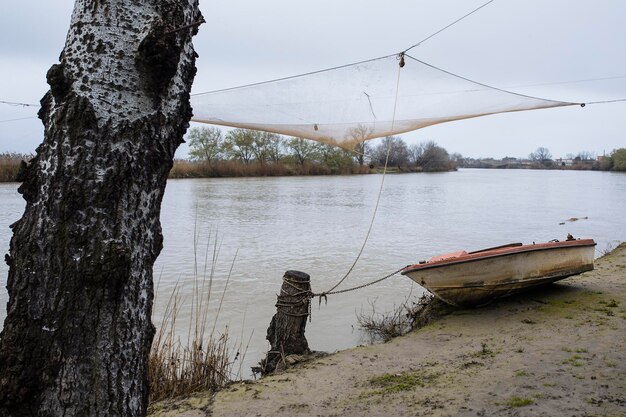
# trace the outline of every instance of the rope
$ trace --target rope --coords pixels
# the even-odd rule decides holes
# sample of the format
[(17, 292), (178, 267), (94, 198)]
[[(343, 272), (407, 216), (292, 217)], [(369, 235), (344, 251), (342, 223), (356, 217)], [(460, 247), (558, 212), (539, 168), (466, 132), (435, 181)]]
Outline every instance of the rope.
[[(318, 303), (320, 304), (323, 297), (326, 305), (328, 295), (335, 295), (358, 290), (381, 282), (393, 276), (402, 271), (406, 267), (403, 267), (385, 276), (361, 285), (336, 291), (330, 291), (319, 293), (315, 293), (309, 290), (304, 291), (299, 287), (294, 284), (309, 284), (309, 282), (303, 282), (291, 281), (283, 276), (283, 281), (293, 288), (298, 290), (299, 292), (292, 294), (282, 293), (277, 296), (277, 301), (275, 305), (277, 312), (289, 317), (308, 317), (310, 322), (312, 319), (312, 310), (311, 299), (318, 297)], [(308, 305), (308, 312), (298, 313), (291, 312), (294, 308), (301, 305)], [(297, 297), (303, 296), (293, 301), (286, 301), (284, 297)]]
[(546, 82), (534, 84), (524, 84), (518, 85), (506, 86), (503, 88), (521, 88), (525, 87), (546, 86), (553, 85), (572, 84), (589, 82), (604, 81), (618, 79), (626, 78), (626, 75), (615, 76), (594, 78), (583, 79), (563, 81), (558, 81)]
[[(277, 312), (287, 316), (296, 317), (309, 317), (310, 322), (312, 317), (311, 303), (311, 299), (318, 297), (320, 306), (323, 297), (327, 304), (327, 296), (340, 294), (358, 290), (381, 282), (401, 272), (406, 267), (403, 267), (387, 275), (364, 284), (349, 288), (335, 291), (332, 290), (320, 293), (315, 293), (310, 290), (303, 290), (299, 285), (303, 284), (310, 285), (310, 281), (294, 281), (283, 276), (283, 282), (298, 291), (294, 293), (286, 293), (281, 290), (281, 294), (277, 296), (277, 301), (275, 305)], [(300, 313), (291, 312), (293, 309), (302, 305), (308, 305), (308, 311)], [(285, 297), (300, 297), (293, 301), (287, 301)]]
[(337, 66), (315, 71), (313, 71), (296, 75), (285, 77), (254, 83), (248, 84), (205, 92), (192, 94), (189, 96), (193, 97), (217, 93), (246, 88), (282, 81), (284, 81), (322, 73), (349, 67), (368, 63), (388, 58), (398, 54), (396, 53), (384, 56)]
[(32, 119), (36, 119), (38, 117), (34, 116), (32, 116), (30, 117), (16, 118), (14, 119), (0, 120), (0, 123), (4, 123), (16, 121)]
[(338, 294), (345, 293), (357, 290), (376, 284), (385, 280), (397, 274), (406, 268), (403, 267), (383, 277), (367, 283), (357, 286), (349, 288), (336, 291), (329, 291), (321, 293), (310, 293), (311, 298), (316, 297), (320, 297), (321, 302), (321, 297), (325, 297), (329, 295), (334, 295)]
[(472, 11), (451, 23), (422, 40), (410, 47), (404, 50), (403, 53), (405, 53), (414, 48), (418, 46), (440, 33), (459, 22), (469, 16), (488, 5), (496, 0), (490, 0)]
[[(381, 182), (374, 210), (364, 241), (353, 263), (343, 277), (330, 289), (322, 293), (323, 295), (331, 294), (335, 294), (340, 292), (332, 292), (339, 286), (340, 286), (351, 273), (360, 259), (371, 234), (381, 198), (386, 174), (389, 157), (392, 143), (389, 141), (387, 148), (386, 158), (383, 170)], [(396, 113), (401, 71), (403, 65), (399, 65), (398, 70), (395, 95), (393, 111), (391, 123), (391, 131), (394, 127)], [(399, 58), (403, 64), (404, 54), (400, 54)]]
[(39, 105), (37, 104), (32, 104), (19, 102), (15, 102), (0, 100), (1, 105), (2, 104), (5, 104), (13, 106), (33, 107), (39, 107)]
[(581, 102), (581, 106), (588, 105), (601, 104), (618, 102), (622, 102), (626, 101), (626, 98), (622, 98), (620, 99), (606, 100), (602, 101), (598, 101), (582, 103)]

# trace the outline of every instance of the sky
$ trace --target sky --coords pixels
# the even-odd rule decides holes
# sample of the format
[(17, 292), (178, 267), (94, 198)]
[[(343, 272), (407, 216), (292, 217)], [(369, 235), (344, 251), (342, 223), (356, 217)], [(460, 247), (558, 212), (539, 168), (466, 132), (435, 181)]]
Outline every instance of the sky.
[[(201, 1), (200, 6), (206, 21), (194, 39), (195, 48), (200, 56), (197, 62), (198, 72), (191, 93), (198, 93), (290, 76), (384, 56), (402, 51), (483, 4), (487, 0), (322, 0), (297, 2), (284, 0), (247, 1), (233, 0)], [(626, 3), (622, 0), (496, 0), (412, 50), (410, 55), (435, 66), (481, 83), (527, 95), (562, 101), (587, 102), (626, 98)], [(451, 152), (457, 152), (467, 157), (525, 157), (539, 147), (547, 147), (555, 158), (585, 151), (600, 155), (626, 145), (626, 102), (529, 111), (489, 116), (437, 125), (400, 135), (409, 144), (433, 140)], [(48, 88), (44, 78), (48, 68), (57, 62), (65, 41), (73, 5), (71, 0), (33, 0), (26, 2), (5, 2), (0, 19), (0, 101), (37, 104)], [(43, 138), (43, 127), (36, 115), (38, 107), (12, 106), (0, 103), (0, 152), (32, 153)], [(187, 157), (188, 148), (184, 144), (177, 153), (177, 157)]]

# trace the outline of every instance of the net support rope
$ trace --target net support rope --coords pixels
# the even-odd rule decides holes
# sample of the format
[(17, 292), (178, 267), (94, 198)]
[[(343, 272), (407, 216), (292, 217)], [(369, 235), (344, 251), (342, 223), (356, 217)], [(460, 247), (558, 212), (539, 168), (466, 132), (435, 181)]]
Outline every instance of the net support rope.
[[(329, 294), (337, 294), (341, 292), (345, 292), (362, 288), (369, 285), (379, 282), (396, 274), (399, 271), (397, 271), (390, 275), (371, 283), (345, 290), (334, 292), (333, 291), (342, 284), (353, 271), (361, 256), (369, 240), (371, 234), (378, 210), (383, 190), (390, 152), (392, 145), (391, 139), (387, 144), (385, 163), (383, 168), (383, 172), (376, 202), (370, 223), (363, 243), (353, 263), (343, 277), (330, 289), (314, 296), (318, 296), (321, 303), (321, 298)], [(392, 122), (392, 131), (394, 126), (397, 107), (398, 92), (400, 85), (401, 72), (404, 65), (404, 52), (399, 55), (399, 60), (396, 83), (394, 103), (391, 124)]]
[(457, 23), (473, 14), (491, 3), (496, 0), (490, 0), (463, 16), (454, 21), (442, 28), (408, 48), (403, 51), (403, 54), (414, 48), (418, 46), (432, 38), (438, 34), (449, 28)]

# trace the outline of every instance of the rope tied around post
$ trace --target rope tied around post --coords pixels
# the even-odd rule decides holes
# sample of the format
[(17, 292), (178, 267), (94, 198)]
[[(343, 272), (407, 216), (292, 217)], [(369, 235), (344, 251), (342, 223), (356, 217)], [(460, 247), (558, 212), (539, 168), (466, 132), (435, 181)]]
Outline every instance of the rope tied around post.
[(273, 317), (267, 331), (266, 339), (270, 342), (270, 348), (265, 359), (260, 362), (262, 374), (272, 373), (288, 355), (301, 355), (311, 353), (305, 335), (305, 330), (307, 318), (310, 314), (310, 276), (302, 271), (285, 271), (280, 293), (277, 297), (276, 307), (277, 311)]
[[(406, 267), (402, 267), (393, 272), (380, 278), (374, 280), (357, 286), (340, 290), (333, 290), (316, 293), (311, 290), (310, 283), (310, 275), (297, 271), (287, 271), (283, 278), (283, 285), (281, 288), (281, 292), (277, 297), (276, 307), (278, 312), (285, 315), (293, 317), (301, 317), (308, 316), (311, 322), (311, 309), (310, 300), (316, 297), (318, 298), (318, 304), (321, 305), (322, 298), (327, 305), (329, 295), (336, 295), (354, 291), (365, 288), (383, 281), (401, 272)], [(302, 279), (306, 274), (306, 280), (295, 280), (290, 278), (294, 273), (303, 274)], [(302, 305), (306, 305), (307, 313), (300, 310)], [(286, 291), (285, 288), (289, 288), (293, 291)]]
[(333, 290), (315, 294), (311, 289), (310, 276), (303, 272), (290, 270), (285, 272), (280, 292), (277, 296), (276, 313), (273, 317), (267, 330), (266, 338), (270, 343), (270, 350), (257, 368), (263, 375), (272, 373), (278, 368), (285, 366), (285, 358), (291, 355), (306, 355), (311, 353), (305, 335), (305, 331), (307, 319), (311, 320), (311, 299), (318, 296), (320, 306), (322, 298), (327, 302), (328, 295), (334, 295), (353, 291), (373, 285), (389, 278), (404, 269), (403, 267), (383, 277), (355, 287), (339, 290)]
[(299, 271), (287, 271), (283, 277), (283, 284), (279, 295), (277, 295), (277, 301), (275, 305), (278, 313), (293, 317), (305, 317), (309, 315), (309, 311), (308, 304), (310, 300), (311, 289), (310, 288), (310, 275)]

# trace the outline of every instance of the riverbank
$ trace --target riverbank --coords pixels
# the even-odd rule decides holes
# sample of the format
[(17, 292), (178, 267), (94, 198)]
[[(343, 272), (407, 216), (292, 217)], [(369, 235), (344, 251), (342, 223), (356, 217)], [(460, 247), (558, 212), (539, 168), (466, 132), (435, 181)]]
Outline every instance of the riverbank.
[(459, 310), (423, 328), (385, 344), (354, 348), (325, 357), (278, 375), (251, 382), (235, 383), (216, 395), (202, 394), (179, 402), (153, 404), (151, 416), (294, 416), (298, 415), (341, 416), (415, 415), (434, 416), (541, 416), (625, 416), (626, 405), (626, 243), (611, 253), (597, 260), (595, 270), (530, 293), (512, 297), (477, 310)]
[[(350, 175), (379, 174), (383, 172), (383, 167), (372, 167), (368, 165), (359, 165), (355, 163), (347, 163), (340, 166), (331, 166), (320, 163), (289, 164), (285, 163), (263, 163), (251, 162), (247, 164), (237, 161), (218, 161), (210, 164), (205, 162), (196, 162), (185, 160), (174, 160), (173, 166), (167, 178), (172, 179), (205, 178), (274, 177), (303, 176)], [(21, 161), (31, 158), (0, 158), (0, 182), (17, 182)], [(425, 170), (421, 167), (388, 167), (385, 172), (389, 174), (397, 173), (440, 172), (455, 171), (457, 168)]]

